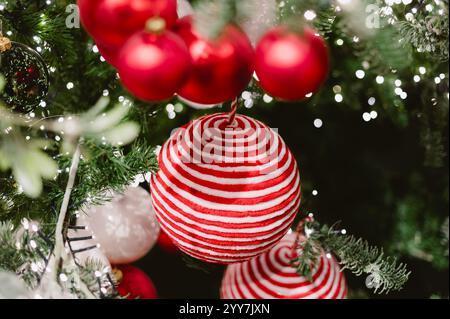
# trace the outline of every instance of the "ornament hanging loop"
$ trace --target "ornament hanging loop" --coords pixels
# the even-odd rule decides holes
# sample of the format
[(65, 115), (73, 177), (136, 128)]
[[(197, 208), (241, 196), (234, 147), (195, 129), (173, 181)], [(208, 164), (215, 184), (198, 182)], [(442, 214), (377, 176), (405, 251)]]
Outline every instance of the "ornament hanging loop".
[(238, 105), (238, 98), (236, 97), (232, 102), (231, 106), (231, 110), (228, 116), (227, 123), (228, 125), (232, 125), (234, 122), (236, 117)]

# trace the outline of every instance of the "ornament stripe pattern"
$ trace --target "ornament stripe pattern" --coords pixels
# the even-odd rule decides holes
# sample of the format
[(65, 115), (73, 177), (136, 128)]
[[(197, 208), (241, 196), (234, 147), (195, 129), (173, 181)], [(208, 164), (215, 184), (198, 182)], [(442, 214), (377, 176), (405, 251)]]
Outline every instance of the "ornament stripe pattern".
[(340, 270), (338, 263), (333, 257), (329, 258), (324, 254), (321, 256), (320, 261), (313, 273), (313, 279), (311, 283), (305, 278), (297, 274), (295, 269), (290, 265), (290, 261), (300, 252), (293, 250), (296, 234), (288, 234), (281, 242), (268, 252), (264, 254), (243, 263), (229, 265), (225, 273), (221, 289), (221, 298), (226, 299), (345, 299), (347, 295), (347, 287), (344, 275)]
[(162, 228), (180, 249), (191, 256), (208, 262), (223, 263), (232, 263), (247, 260), (268, 250), (281, 240), (288, 230), (300, 205), (301, 189), (299, 172), (296, 161), (280, 136), (264, 124), (254, 119), (241, 115), (236, 115), (233, 123), (229, 124), (229, 114), (221, 113), (203, 117), (190, 123), (177, 131), (163, 146), (159, 155), (160, 171), (151, 178), (151, 189), (153, 205)]

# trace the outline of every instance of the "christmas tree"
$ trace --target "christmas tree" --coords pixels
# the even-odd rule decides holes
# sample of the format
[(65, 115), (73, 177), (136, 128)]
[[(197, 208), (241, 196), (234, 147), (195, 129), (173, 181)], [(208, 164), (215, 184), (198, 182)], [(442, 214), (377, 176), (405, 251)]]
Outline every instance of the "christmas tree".
[(218, 298), (307, 298), (448, 298), (448, 109), (449, 105), (448, 42), (448, 0), (123, 0), (72, 0), (0, 1), (0, 298)]

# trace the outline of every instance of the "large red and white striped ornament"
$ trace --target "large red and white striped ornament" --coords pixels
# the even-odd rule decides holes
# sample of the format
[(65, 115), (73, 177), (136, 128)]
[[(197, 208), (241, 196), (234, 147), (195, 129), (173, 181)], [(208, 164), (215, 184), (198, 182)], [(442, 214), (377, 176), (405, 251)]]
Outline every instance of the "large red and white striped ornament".
[(277, 244), (289, 230), (300, 204), (301, 193), (299, 172), (296, 161), (281, 137), (266, 125), (252, 118), (233, 113), (228, 114), (223, 113), (206, 116), (189, 123), (174, 134), (163, 146), (159, 155), (160, 172), (151, 178), (152, 199), (156, 214), (162, 228), (177, 246), (186, 253), (203, 261), (226, 264), (244, 261), (261, 254)]
[(322, 254), (320, 260), (313, 273), (313, 280), (312, 282), (296, 273), (296, 269), (289, 263), (302, 251), (293, 249), (297, 237), (294, 232), (285, 236), (282, 241), (269, 251), (249, 261), (242, 263), (229, 265), (226, 271), (223, 279), (220, 293), (222, 299), (345, 299), (347, 296), (347, 285), (343, 274), (335, 258), (330, 255)]

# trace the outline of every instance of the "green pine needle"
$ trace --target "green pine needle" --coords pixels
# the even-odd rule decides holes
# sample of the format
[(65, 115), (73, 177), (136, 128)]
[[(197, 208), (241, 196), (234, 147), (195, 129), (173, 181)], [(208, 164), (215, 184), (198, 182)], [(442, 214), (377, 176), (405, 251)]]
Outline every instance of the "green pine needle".
[(401, 290), (407, 281), (410, 274), (405, 264), (397, 262), (396, 258), (390, 257), (385, 257), (383, 250), (369, 245), (367, 241), (349, 235), (345, 235), (331, 227), (325, 225), (321, 226), (316, 222), (306, 223), (305, 227), (313, 230), (310, 236), (304, 242), (300, 243), (300, 248), (302, 253), (293, 263), (299, 274), (311, 280), (312, 276), (312, 272), (323, 250), (329, 251), (335, 254), (339, 261), (343, 270), (347, 269), (357, 276), (365, 274), (369, 276), (366, 283), (369, 288), (373, 288), (375, 293), (387, 293)]

